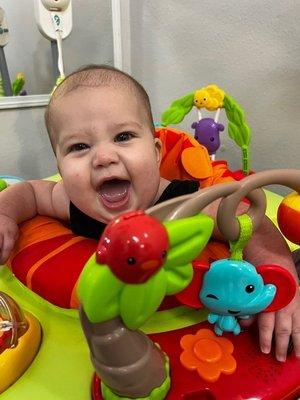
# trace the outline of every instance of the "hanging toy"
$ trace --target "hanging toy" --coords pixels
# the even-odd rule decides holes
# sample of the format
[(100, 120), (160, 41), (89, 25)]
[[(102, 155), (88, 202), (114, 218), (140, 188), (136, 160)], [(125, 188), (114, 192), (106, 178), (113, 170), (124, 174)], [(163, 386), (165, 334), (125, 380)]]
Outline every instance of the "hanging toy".
[[(202, 89), (196, 91), (194, 97), (194, 105), (198, 111), (198, 122), (194, 122), (191, 126), (195, 130), (194, 137), (198, 142), (206, 147), (212, 160), (214, 160), (216, 152), (220, 146), (220, 140), (219, 133), (224, 130), (224, 126), (218, 123), (220, 108), (223, 107), (223, 103), (225, 95), (224, 91), (215, 85), (210, 85)], [(201, 108), (205, 108), (210, 111), (216, 111), (214, 119), (210, 118), (202, 118), (201, 112)]]
[(220, 132), (224, 131), (224, 125), (216, 122), (211, 118), (204, 118), (196, 122), (194, 122), (191, 126), (195, 131), (194, 137), (198, 142), (206, 147), (211, 158), (213, 160), (215, 159), (215, 155), (221, 144), (220, 139)]
[(225, 96), (225, 92), (216, 85), (209, 85), (199, 90), (195, 90), (194, 99), (193, 105), (198, 109), (199, 121), (202, 117), (200, 112), (201, 108), (205, 108), (210, 111), (217, 111), (215, 118), (216, 122), (218, 121), (219, 115), (220, 110), (223, 106)]
[[(250, 170), (250, 162), (249, 147), (251, 139), (251, 131), (246, 121), (243, 109), (239, 106), (237, 102), (216, 85), (208, 85), (208, 86), (190, 93), (172, 102), (170, 107), (162, 113), (161, 120), (162, 127), (171, 124), (179, 124), (191, 110), (193, 106), (197, 108), (198, 116), (198, 121), (191, 125), (195, 130), (195, 137), (201, 144), (206, 146), (209, 141), (214, 142), (219, 136), (219, 132), (223, 131), (222, 124), (217, 125), (220, 113), (220, 109), (224, 107), (228, 121), (228, 134), (242, 150), (242, 168), (244, 175), (248, 175)], [(201, 108), (205, 108), (209, 111), (216, 111), (215, 118), (202, 119)], [(207, 148), (214, 160), (215, 151), (218, 149), (217, 142), (214, 150), (210, 150), (211, 146)], [(206, 141), (203, 137), (207, 135)], [(212, 130), (214, 133), (212, 136)]]
[(176, 296), (184, 304), (197, 308), (204, 306), (209, 309), (208, 322), (214, 325), (214, 332), (220, 336), (225, 332), (232, 332), (236, 336), (242, 331), (237, 319), (248, 319), (252, 315), (263, 311), (268, 312), (275, 311), (286, 306), (294, 297), (296, 290), (295, 280), (287, 270), (277, 265), (261, 265), (256, 267), (242, 259), (242, 251), (252, 234), (252, 225), (251, 218), (247, 214), (237, 217), (241, 228), (240, 238), (235, 242), (230, 244), (232, 254), (230, 259), (222, 259), (214, 262), (209, 266), (194, 261), (194, 275), (192, 283), (183, 291)]

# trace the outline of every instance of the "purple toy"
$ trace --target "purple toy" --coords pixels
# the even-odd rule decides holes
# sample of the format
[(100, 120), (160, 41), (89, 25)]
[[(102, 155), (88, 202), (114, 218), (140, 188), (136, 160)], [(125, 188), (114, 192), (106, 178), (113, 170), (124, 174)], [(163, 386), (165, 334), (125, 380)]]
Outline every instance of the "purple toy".
[(201, 144), (206, 147), (210, 155), (214, 155), (220, 146), (220, 140), (219, 133), (224, 130), (224, 126), (221, 124), (216, 122), (211, 118), (204, 118), (194, 123), (190, 126), (195, 130), (194, 138)]

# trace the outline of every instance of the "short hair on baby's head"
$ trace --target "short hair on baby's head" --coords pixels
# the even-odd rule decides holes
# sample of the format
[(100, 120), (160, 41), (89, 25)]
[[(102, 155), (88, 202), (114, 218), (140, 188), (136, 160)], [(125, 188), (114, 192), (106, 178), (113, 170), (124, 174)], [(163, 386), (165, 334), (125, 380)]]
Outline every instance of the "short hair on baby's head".
[(53, 141), (52, 120), (53, 107), (57, 99), (61, 99), (63, 96), (80, 87), (98, 87), (111, 86), (120, 87), (121, 84), (133, 92), (139, 99), (140, 103), (145, 109), (151, 129), (154, 129), (154, 125), (150, 102), (147, 92), (139, 82), (128, 74), (114, 67), (106, 65), (96, 65), (92, 64), (80, 68), (67, 76), (57, 87), (54, 91), (46, 108), (45, 115), (45, 123), (52, 146), (53, 150), (55, 150)]

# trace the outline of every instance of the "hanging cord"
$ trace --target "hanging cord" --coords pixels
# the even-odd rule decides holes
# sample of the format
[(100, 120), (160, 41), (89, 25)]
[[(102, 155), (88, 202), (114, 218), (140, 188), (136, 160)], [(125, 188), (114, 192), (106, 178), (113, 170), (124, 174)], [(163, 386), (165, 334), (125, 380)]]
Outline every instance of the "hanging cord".
[(253, 226), (251, 217), (247, 214), (243, 214), (243, 215), (236, 216), (240, 226), (240, 232), (239, 236), (237, 240), (233, 242), (229, 241), (231, 255), (229, 259), (241, 261), (243, 260), (243, 252), (244, 248), (249, 240), (252, 236), (253, 230)]
[(65, 76), (64, 73), (63, 56), (62, 47), (62, 38), (61, 31), (57, 30), (59, 31), (56, 31), (56, 36), (58, 51), (58, 68), (60, 76), (60, 77), (64, 77)]
[(57, 86), (63, 81), (65, 77), (64, 70), (63, 58), (62, 43), (62, 34), (63, 28), (62, 23), (62, 19), (57, 12), (51, 12), (51, 17), (56, 37), (57, 46), (58, 52), (58, 63), (59, 77), (57, 78), (55, 86), (51, 94), (52, 95)]

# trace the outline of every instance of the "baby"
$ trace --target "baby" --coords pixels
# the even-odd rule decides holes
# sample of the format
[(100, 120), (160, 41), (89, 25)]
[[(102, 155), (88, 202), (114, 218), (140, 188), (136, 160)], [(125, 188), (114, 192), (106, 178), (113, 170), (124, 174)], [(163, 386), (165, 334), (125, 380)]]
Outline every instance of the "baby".
[[(154, 128), (149, 99), (144, 89), (136, 80), (124, 73), (111, 67), (103, 66), (90, 66), (70, 74), (56, 89), (45, 112), (45, 121), (62, 180), (58, 183), (39, 180), (22, 183), (12, 186), (0, 193), (0, 262), (5, 263), (18, 236), (18, 223), (31, 218), (38, 214), (69, 221), (73, 233), (98, 239), (106, 224), (119, 214), (130, 210), (145, 209), (159, 202), (198, 190), (200, 184), (192, 181), (170, 182), (160, 177), (161, 143), (154, 135)], [(261, 351), (269, 354), (274, 331), (276, 340), (276, 357), (280, 362), (285, 360), (290, 336), (292, 336), (296, 355), (300, 358), (300, 296), (298, 290), (295, 298), (288, 306), (276, 313), (259, 314), (258, 321)], [(286, 267), (297, 278), (295, 267), (286, 245), (280, 234), (270, 221), (266, 218), (247, 246), (244, 253), (246, 259), (254, 264), (278, 264)], [(213, 203), (206, 210), (209, 215), (216, 216), (217, 205)]]

